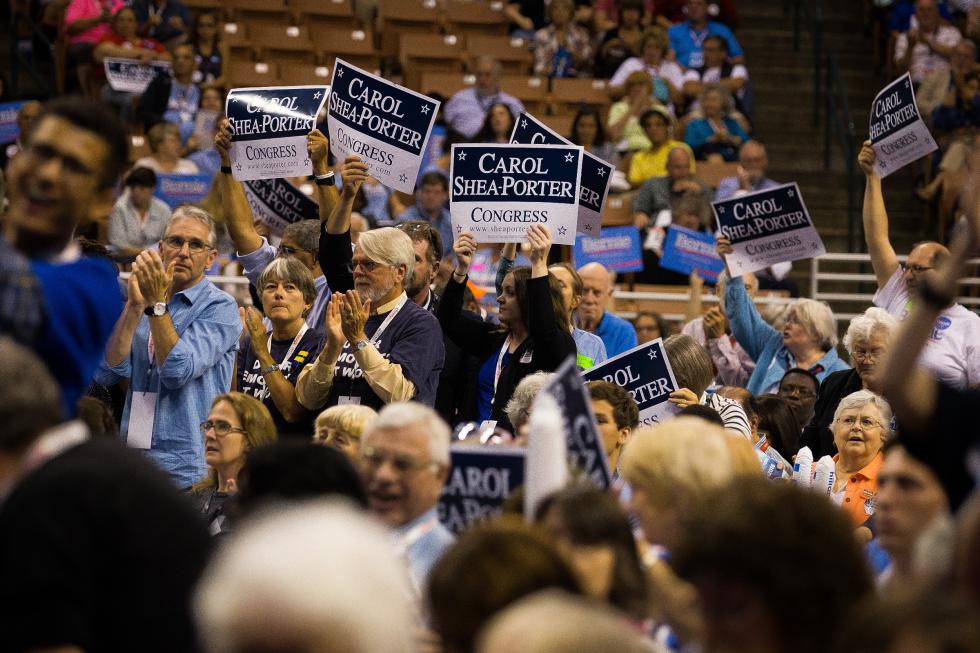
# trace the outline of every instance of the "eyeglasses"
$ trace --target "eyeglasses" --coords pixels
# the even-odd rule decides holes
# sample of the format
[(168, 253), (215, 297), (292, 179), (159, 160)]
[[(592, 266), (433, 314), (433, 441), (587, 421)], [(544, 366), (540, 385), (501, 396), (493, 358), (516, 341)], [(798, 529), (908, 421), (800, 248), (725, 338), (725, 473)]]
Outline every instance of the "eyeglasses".
[(280, 256), (286, 257), (295, 255), (299, 252), (313, 253), (309, 250), (289, 246), (284, 244), (280, 244), (277, 251)]
[(778, 395), (789, 396), (798, 396), (804, 399), (813, 397), (817, 394), (811, 390), (797, 386), (780, 386), (778, 390)]
[(209, 245), (197, 239), (185, 239), (179, 236), (170, 236), (163, 238), (162, 242), (169, 247), (176, 250), (181, 250), (186, 243), (191, 254), (199, 254), (213, 248)]
[(364, 272), (371, 273), (380, 267), (387, 267), (387, 264), (374, 261), (367, 259), (352, 259), (352, 269), (357, 269), (359, 266)]
[(209, 430), (213, 429), (216, 435), (222, 438), (232, 432), (237, 432), (246, 433), (246, 430), (239, 427), (235, 427), (225, 421), (221, 420), (212, 421), (211, 419), (200, 423), (200, 429), (203, 435)]
[(436, 469), (437, 464), (432, 462), (422, 462), (417, 460), (410, 456), (394, 454), (387, 454), (370, 447), (362, 447), (360, 459), (362, 464), (366, 467), (373, 470), (382, 467), (386, 461), (390, 462), (393, 467), (401, 474), (409, 474), (418, 472), (428, 468)]
[(868, 430), (881, 426), (880, 422), (870, 417), (864, 417), (848, 416), (839, 419), (837, 422), (851, 429), (856, 423), (860, 426), (862, 430)]
[(901, 263), (900, 266), (903, 272), (910, 272), (913, 274), (918, 274), (935, 269), (931, 266), (927, 266), (909, 265), (905, 263)]
[(856, 359), (869, 360), (877, 360), (883, 355), (884, 351), (882, 348), (866, 349), (855, 347), (851, 353), (851, 356)]

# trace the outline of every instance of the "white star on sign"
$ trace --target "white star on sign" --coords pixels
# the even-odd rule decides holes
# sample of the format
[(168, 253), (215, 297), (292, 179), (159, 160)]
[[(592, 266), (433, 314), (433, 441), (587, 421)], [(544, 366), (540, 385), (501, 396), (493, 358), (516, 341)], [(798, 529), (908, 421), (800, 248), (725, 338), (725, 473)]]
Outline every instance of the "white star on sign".
[(243, 166), (239, 163), (237, 164), (236, 165), (236, 169), (239, 171), (241, 171), (242, 167)]
[(423, 105), (421, 109), (421, 112), (425, 115), (429, 114), (430, 109), (429, 105)]
[(457, 160), (461, 161), (465, 160), (465, 151), (462, 151), (462, 150), (458, 152), (458, 158)]
[(321, 97), (321, 93), (322, 92), (318, 91), (313, 95), (314, 99), (318, 99)]
[(793, 190), (789, 190), (788, 193), (787, 193), (790, 198), (795, 197), (795, 193)]
[(404, 173), (399, 176), (399, 180), (402, 184), (403, 183), (407, 182), (407, 175), (404, 174)]
[(601, 166), (598, 172), (598, 173), (600, 177), (604, 177), (606, 173), (606, 168)]
[(592, 225), (590, 224), (585, 225), (585, 227), (586, 230), (591, 232), (592, 230)]
[(565, 235), (565, 234), (567, 231), (566, 227), (564, 226), (560, 226), (558, 230), (560, 236), (561, 235)]
[(456, 226), (456, 230), (458, 234), (461, 233), (462, 229), (462, 226), (458, 225)]
[(726, 209), (725, 208), (724, 206), (720, 206), (717, 210), (719, 214), (724, 214)]
[(342, 69), (340, 69), (336, 71), (336, 74), (338, 78), (342, 78), (344, 70)]
[(525, 119), (523, 119), (521, 124), (522, 128), (526, 129), (527, 127), (527, 120)]
[(565, 155), (565, 161), (568, 162), (572, 162), (574, 158), (574, 155), (571, 153), (569, 153)]
[(652, 360), (657, 358), (657, 352), (655, 349), (651, 349), (649, 350), (648, 351), (648, 357)]

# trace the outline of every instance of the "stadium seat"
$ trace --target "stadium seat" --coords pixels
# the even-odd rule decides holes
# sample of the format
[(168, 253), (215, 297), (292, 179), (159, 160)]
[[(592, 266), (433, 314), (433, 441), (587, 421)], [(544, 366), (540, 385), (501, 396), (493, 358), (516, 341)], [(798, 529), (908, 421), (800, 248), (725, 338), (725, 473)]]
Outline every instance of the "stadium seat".
[(462, 39), (452, 35), (405, 33), (400, 36), (399, 57), (403, 70), (406, 84), (411, 88), (418, 88), (422, 72), (432, 71), (443, 72), (462, 72), (462, 65), (465, 55)]
[(726, 177), (735, 176), (737, 173), (738, 162), (714, 162), (696, 161), (696, 177), (712, 188), (716, 188), (721, 180)]
[(454, 32), (461, 34), (475, 34), (506, 35), (508, 31), (508, 20), (504, 13), (504, 2), (500, 1), (469, 1), (451, 0), (445, 4), (446, 15), (450, 26)]
[(607, 84), (606, 80), (592, 79), (559, 78), (552, 80), (551, 95), (553, 103), (554, 112), (559, 115), (563, 114), (574, 115), (582, 104), (586, 104), (601, 107), (606, 107), (610, 104), (607, 92)]
[(547, 80), (543, 78), (522, 76), (505, 76), (501, 76), (501, 87), (503, 91), (519, 99), (525, 106), (528, 111), (536, 115), (544, 114), (548, 99)]
[(321, 84), (329, 84), (332, 76), (332, 66), (313, 64), (291, 63), (288, 65), (279, 65), (279, 78), (282, 85), (295, 86)]
[(351, 64), (369, 71), (377, 70), (380, 63), (380, 53), (374, 46), (374, 39), (372, 34), (363, 30), (344, 29), (318, 24), (313, 24), (308, 27), (320, 63), (332, 68), (336, 59), (340, 58)]
[(284, 25), (288, 24), (290, 15), (283, 0), (227, 0), (224, 7), (231, 12), (239, 22), (259, 23), (260, 22)]
[(620, 226), (633, 224), (633, 217), (632, 206), (634, 193), (626, 193), (617, 195), (610, 195), (607, 199), (602, 211), (602, 226)]
[(296, 24), (305, 24), (311, 27), (315, 26), (325, 26), (342, 29), (355, 27), (351, 0), (289, 0), (289, 9), (292, 13)]
[(227, 77), (231, 88), (245, 87), (274, 86), (279, 84), (278, 67), (266, 62), (251, 62), (229, 61)]
[(392, 56), (399, 55), (400, 41), (401, 36), (408, 33), (432, 33), (437, 31), (442, 19), (437, 7), (435, 0), (379, 0), (376, 31), (380, 36), (380, 48), (383, 56)]
[(434, 93), (438, 93), (446, 97), (450, 97), (458, 91), (471, 86), (475, 85), (475, 76), (471, 74), (457, 73), (423, 72), (418, 90), (425, 94)]
[(513, 39), (508, 36), (473, 34), (466, 36), (466, 48), (471, 60), (484, 55), (492, 56), (499, 61), (505, 74), (520, 75), (526, 75), (530, 72), (533, 58), (528, 46), (528, 42), (523, 39)]
[(265, 60), (269, 58), (275, 58), (279, 60), (289, 60), (307, 63), (315, 63), (315, 49), (308, 30), (307, 26), (284, 26), (265, 23), (249, 23), (249, 38), (257, 52), (259, 60)]

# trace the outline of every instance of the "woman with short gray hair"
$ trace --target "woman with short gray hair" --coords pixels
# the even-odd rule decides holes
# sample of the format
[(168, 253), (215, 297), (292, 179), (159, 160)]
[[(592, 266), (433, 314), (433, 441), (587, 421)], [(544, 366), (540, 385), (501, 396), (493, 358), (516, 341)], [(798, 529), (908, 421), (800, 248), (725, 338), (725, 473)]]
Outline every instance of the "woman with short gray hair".
[[(301, 370), (314, 359), (321, 347), (322, 333), (309, 328), (304, 317), (312, 306), (317, 294), (312, 273), (302, 262), (292, 257), (275, 258), (265, 269), (260, 277), (257, 289), (262, 306), (239, 309), (247, 336), (241, 349), (237, 369), (237, 390), (261, 400), (269, 409), (280, 435), (307, 438), (312, 428), (313, 416), (297, 401), (294, 386)], [(259, 308), (272, 325), (267, 332)]]
[(892, 432), (892, 411), (887, 401), (869, 390), (861, 390), (845, 397), (840, 401), (833, 419), (834, 441), (839, 452), (835, 457), (835, 475), (830, 497), (851, 516), (855, 527), (863, 524), (874, 512), (877, 489), (877, 477), (883, 461), (882, 447)]
[(811, 449), (815, 458), (836, 453), (831, 426), (834, 414), (842, 398), (863, 389), (868, 389), (877, 367), (897, 328), (897, 320), (882, 308), (872, 307), (852, 319), (843, 340), (843, 344), (854, 364), (854, 368), (836, 372), (826, 377), (820, 385), (812, 419), (803, 430), (801, 443)]

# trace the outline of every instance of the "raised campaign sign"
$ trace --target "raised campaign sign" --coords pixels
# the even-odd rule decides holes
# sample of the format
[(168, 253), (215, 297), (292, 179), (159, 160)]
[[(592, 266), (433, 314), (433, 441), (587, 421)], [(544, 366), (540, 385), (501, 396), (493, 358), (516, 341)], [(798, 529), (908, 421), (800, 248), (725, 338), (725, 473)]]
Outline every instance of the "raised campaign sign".
[(450, 209), (455, 233), (471, 232), (477, 242), (524, 242), (529, 227), (534, 224), (547, 225), (554, 243), (569, 245), (574, 243), (578, 219), (578, 190), (582, 159), (582, 147), (559, 145), (469, 144), (452, 146), (450, 178)]
[(670, 393), (677, 389), (677, 383), (665, 352), (662, 339), (658, 338), (614, 357), (595, 367), (582, 373), (586, 380), (604, 380), (620, 386), (629, 392), (638, 405), (641, 425), (655, 424), (676, 413), (676, 405), (668, 401)]
[(767, 268), (773, 264), (821, 256), (827, 252), (810, 218), (797, 184), (793, 182), (769, 189), (718, 202), (712, 202), (712, 206), (721, 235), (731, 241), (733, 253), (726, 255), (727, 263), (734, 276)]
[(369, 174), (386, 186), (405, 193), (413, 192), (440, 102), (371, 74), (337, 58), (334, 70), (328, 112), (328, 127), (331, 150), (338, 161), (344, 161), (351, 153), (358, 156), (369, 165)]
[(870, 115), (869, 136), (876, 154), (876, 163), (874, 170), (878, 177), (883, 178), (911, 162), (916, 160), (937, 149), (938, 146), (920, 116), (915, 99), (915, 93), (910, 75), (907, 73), (881, 90), (873, 101)]
[(17, 115), (26, 101), (16, 101), (14, 102), (0, 103), (0, 144), (13, 143), (19, 138), (19, 128), (17, 124)]
[(212, 179), (211, 175), (205, 174), (186, 175), (168, 174), (157, 174), (157, 186), (154, 194), (168, 205), (172, 210), (183, 204), (198, 204), (206, 197), (210, 189)]
[(639, 271), (643, 268), (640, 233), (636, 227), (628, 226), (603, 228), (598, 238), (583, 237), (580, 233), (576, 239), (574, 249), (575, 266), (579, 267), (592, 262), (600, 263), (605, 267), (618, 273)]
[(232, 89), (228, 95), (225, 108), (232, 134), (230, 154), (233, 177), (240, 181), (312, 175), (312, 163), (308, 156), (306, 141), (307, 136), (316, 126), (316, 119), (326, 100), (329, 86), (314, 86), (262, 87)]
[[(601, 229), (601, 214), (603, 205), (607, 196), (611, 180), (615, 170), (614, 166), (583, 150), (583, 159), (580, 179), (578, 232), (587, 236), (598, 237)], [(517, 144), (542, 144), (571, 145), (573, 144), (527, 113), (521, 113), (516, 121), (511, 137), (511, 142)]]
[(111, 89), (117, 91), (136, 94), (142, 94), (154, 78), (160, 74), (169, 74), (171, 70), (171, 63), (163, 61), (153, 61), (145, 63), (135, 59), (106, 57), (104, 61), (104, 69), (107, 81)]
[(476, 522), (501, 514), (503, 501), (519, 486), (524, 483), (526, 451), (521, 448), (465, 446), (453, 446), (450, 450), (451, 463), (449, 475), (441, 494), (438, 505), (439, 521), (457, 535)]
[(697, 272), (699, 276), (710, 281), (715, 281), (724, 269), (724, 261), (716, 252), (714, 235), (689, 229), (672, 224), (667, 231), (663, 246), (663, 254), (659, 262), (661, 267), (685, 274)]
[(280, 235), (286, 226), (303, 219), (319, 219), (319, 205), (291, 183), (283, 179), (250, 180), (243, 184), (245, 194), (255, 219), (267, 226), (273, 234)]
[(585, 474), (594, 484), (603, 489), (607, 489), (611, 482), (611, 475), (603, 443), (599, 434), (588, 391), (574, 357), (569, 357), (552, 375), (550, 379), (540, 392), (551, 395), (555, 400), (563, 419), (566, 442), (566, 451), (572, 468)]

